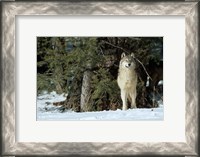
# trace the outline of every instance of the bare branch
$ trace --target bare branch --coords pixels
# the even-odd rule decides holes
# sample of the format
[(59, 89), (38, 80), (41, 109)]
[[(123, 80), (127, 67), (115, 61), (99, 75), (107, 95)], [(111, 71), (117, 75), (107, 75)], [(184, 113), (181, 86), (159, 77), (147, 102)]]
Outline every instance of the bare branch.
[(146, 69), (140, 60), (135, 57), (134, 57), (142, 66), (144, 70), (148, 77), (152, 80), (152, 79), (148, 73)]
[(115, 45), (106, 41), (103, 42), (112, 46), (120, 49), (127, 53), (130, 53), (121, 47)]

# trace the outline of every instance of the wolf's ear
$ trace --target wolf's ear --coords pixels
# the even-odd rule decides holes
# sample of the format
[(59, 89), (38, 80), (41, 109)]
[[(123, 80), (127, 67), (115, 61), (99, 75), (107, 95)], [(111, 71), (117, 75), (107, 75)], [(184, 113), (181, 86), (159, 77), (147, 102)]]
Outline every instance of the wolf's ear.
[(134, 53), (131, 53), (131, 57), (135, 58), (135, 57)]
[(126, 55), (127, 54), (123, 53), (121, 54), (121, 58), (125, 57)]

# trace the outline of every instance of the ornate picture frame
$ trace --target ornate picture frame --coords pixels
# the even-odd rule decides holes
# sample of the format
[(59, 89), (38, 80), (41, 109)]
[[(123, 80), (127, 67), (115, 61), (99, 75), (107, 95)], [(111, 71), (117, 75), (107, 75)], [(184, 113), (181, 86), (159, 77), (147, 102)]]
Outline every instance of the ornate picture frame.
[[(199, 156), (199, 124), (198, 126), (199, 118), (199, 44), (199, 1), (173, 2), (113, 2), (101, 2), (85, 1), (73, 2), (69, 1), (51, 2), (26, 2), (2, 1), (1, 6), (2, 10), (1, 15), (2, 19), (1, 44), (1, 67), (2, 74), (1, 85), (2, 133), (2, 155), (10, 156), (25, 155), (143, 155), (147, 154), (156, 155), (172, 155)], [(185, 69), (186, 73), (185, 78), (186, 83), (185, 84), (186, 105), (185, 114), (185, 132), (186, 142), (162, 142), (156, 143), (122, 142), (107, 143), (93, 142), (69, 142), (63, 143), (59, 142), (51, 143), (40, 143), (32, 142), (30, 143), (16, 142), (16, 122), (15, 120), (17, 104), (15, 100), (16, 90), (15, 91), (16, 86), (15, 77), (16, 73), (15, 68), (15, 46), (16, 48), (15, 41), (16, 37), (15, 20), (17, 15), (99, 15), (179, 15), (183, 15), (185, 18), (185, 37), (186, 41), (185, 54)]]

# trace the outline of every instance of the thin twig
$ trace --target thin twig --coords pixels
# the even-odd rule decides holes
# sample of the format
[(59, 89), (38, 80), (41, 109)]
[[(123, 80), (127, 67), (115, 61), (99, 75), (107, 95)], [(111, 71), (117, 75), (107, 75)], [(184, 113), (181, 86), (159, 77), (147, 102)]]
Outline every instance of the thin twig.
[(127, 53), (130, 53), (124, 49), (123, 48), (110, 43), (106, 41), (104, 41), (105, 43), (117, 48), (121, 49), (122, 50)]
[(139, 59), (138, 59), (135, 57), (134, 57), (142, 66), (144, 70), (150, 79), (152, 80), (152, 79), (148, 73), (146, 69)]
[(101, 47), (100, 48), (101, 52), (103, 56), (105, 56)]
[[(152, 80), (152, 79), (148, 73), (145, 67), (140, 60), (135, 57), (134, 57), (136, 60), (137, 61), (141, 64), (144, 70), (148, 77)], [(122, 50), (127, 53), (131, 53), (127, 51), (121, 47), (117, 46), (106, 41), (104, 41), (105, 43), (117, 48), (121, 49)]]

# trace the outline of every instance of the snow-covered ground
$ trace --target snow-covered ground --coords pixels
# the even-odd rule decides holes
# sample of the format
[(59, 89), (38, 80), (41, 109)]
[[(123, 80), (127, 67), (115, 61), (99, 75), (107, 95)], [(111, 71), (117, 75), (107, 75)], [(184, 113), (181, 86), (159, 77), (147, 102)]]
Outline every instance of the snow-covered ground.
[(54, 107), (53, 102), (57, 102), (62, 101), (66, 99), (64, 94), (59, 95), (54, 92), (50, 92), (52, 93), (42, 93), (44, 94), (38, 96), (37, 99), (37, 120), (40, 121), (57, 121), (78, 120), (163, 120), (164, 118), (164, 112), (162, 103), (161, 102), (159, 108), (147, 109), (128, 109), (127, 111), (123, 111), (120, 109), (115, 110), (117, 111), (110, 111), (90, 112), (85, 112), (79, 113), (68, 110), (63, 112), (63, 108), (60, 106), (55, 106)]

